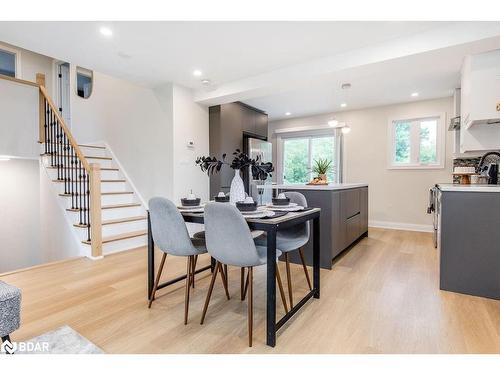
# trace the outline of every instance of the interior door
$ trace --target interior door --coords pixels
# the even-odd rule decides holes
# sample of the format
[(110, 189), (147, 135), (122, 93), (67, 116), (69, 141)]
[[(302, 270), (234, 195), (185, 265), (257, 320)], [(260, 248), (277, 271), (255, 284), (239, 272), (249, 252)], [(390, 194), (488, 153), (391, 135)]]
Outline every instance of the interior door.
[(66, 124), (70, 125), (71, 121), (70, 114), (70, 71), (68, 63), (61, 63), (58, 67), (58, 104), (60, 113), (66, 123)]

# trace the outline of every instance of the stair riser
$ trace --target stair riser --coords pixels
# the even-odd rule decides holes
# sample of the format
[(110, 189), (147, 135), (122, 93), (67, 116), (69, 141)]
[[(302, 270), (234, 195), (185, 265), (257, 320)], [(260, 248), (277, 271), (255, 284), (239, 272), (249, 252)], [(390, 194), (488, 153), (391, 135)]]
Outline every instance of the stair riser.
[(143, 247), (147, 246), (147, 235), (142, 236), (124, 240), (110, 242), (103, 245), (103, 254), (105, 255), (120, 251), (134, 249), (134, 248)]
[[(101, 179), (103, 180), (107, 180), (124, 179), (124, 178), (119, 171), (112, 171), (102, 170), (101, 173)], [(57, 169), (47, 168), (48, 172), (51, 179), (53, 180), (57, 179), (58, 176)], [(71, 173), (71, 170), (67, 170), (67, 173)]]
[(100, 164), (101, 168), (108, 168), (115, 167), (115, 166), (111, 160), (94, 159), (88, 158), (87, 160), (89, 164)]
[(117, 195), (102, 195), (101, 198), (102, 205), (111, 205), (129, 203), (133, 203), (137, 202), (135, 195), (136, 194), (121, 194)]
[(86, 147), (81, 147), (80, 149), (85, 156), (93, 156), (104, 157), (108, 157), (110, 156), (106, 151), (105, 149), (101, 149)]
[[(139, 221), (129, 222), (116, 224), (104, 225), (102, 227), (102, 236), (105, 237), (117, 235), (130, 232), (141, 230), (147, 230), (147, 224), (146, 220), (141, 220)], [(81, 240), (87, 240), (87, 230), (84, 228), (74, 227), (78, 234), (78, 238)]]
[(145, 215), (146, 213), (144, 209), (140, 206), (135, 207), (118, 208), (102, 210), (102, 220), (106, 220), (123, 218), (137, 216)]
[[(125, 182), (102, 182), (101, 185), (101, 192), (113, 192), (130, 191), (127, 186)], [(63, 182), (54, 182), (59, 193), (64, 193), (65, 187), (65, 183)], [(79, 184), (75, 184), (74, 188), (78, 190), (80, 186)], [(83, 181), (82, 184), (83, 186)]]
[(130, 232), (142, 230), (147, 230), (147, 220), (141, 220), (139, 221), (129, 222), (116, 224), (104, 225), (103, 224), (102, 229), (103, 237), (111, 236)]

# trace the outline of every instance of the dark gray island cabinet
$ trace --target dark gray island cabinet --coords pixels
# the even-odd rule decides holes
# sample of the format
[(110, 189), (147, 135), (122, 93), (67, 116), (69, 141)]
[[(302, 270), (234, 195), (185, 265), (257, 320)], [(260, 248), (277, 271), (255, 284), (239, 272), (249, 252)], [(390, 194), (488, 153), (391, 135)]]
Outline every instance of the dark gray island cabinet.
[(438, 243), (440, 274), (440, 289), (455, 292), (496, 299), (500, 299), (500, 185), (455, 185), (439, 184), (438, 205), (439, 222), (438, 227)]
[[(273, 185), (273, 188), (280, 192), (295, 191), (302, 193), (306, 197), (309, 207), (316, 207), (321, 208), (320, 230), (321, 234), (320, 247), (320, 267), (328, 269), (332, 269), (332, 260), (342, 252), (347, 249), (360, 238), (368, 235), (368, 184), (347, 184), (331, 184), (324, 186), (300, 185)], [(312, 266), (312, 246), (309, 242), (304, 248), (304, 253), (308, 264)], [(290, 255), (291, 262), (300, 263), (300, 257), (293, 251)]]

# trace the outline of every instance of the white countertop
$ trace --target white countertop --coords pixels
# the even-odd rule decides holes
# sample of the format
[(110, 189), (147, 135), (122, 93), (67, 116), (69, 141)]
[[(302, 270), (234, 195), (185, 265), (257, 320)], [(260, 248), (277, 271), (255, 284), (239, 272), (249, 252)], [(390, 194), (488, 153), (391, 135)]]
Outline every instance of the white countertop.
[(448, 184), (438, 184), (438, 188), (442, 191), (446, 191), (468, 192), (495, 192), (500, 193), (500, 185), (475, 184), (452, 184), (446, 183)]
[(363, 187), (368, 187), (368, 183), (346, 183), (336, 184), (332, 183), (327, 185), (316, 185), (294, 184), (284, 184), (262, 185), (258, 185), (258, 188), (263, 189), (275, 189), (298, 190), (321, 190), (330, 191), (351, 189)]

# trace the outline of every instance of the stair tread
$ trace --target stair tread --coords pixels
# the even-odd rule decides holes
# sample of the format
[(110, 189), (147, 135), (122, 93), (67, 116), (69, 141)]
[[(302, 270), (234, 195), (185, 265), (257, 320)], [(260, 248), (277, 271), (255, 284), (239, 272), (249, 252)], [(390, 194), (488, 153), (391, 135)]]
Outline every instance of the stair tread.
[(83, 156), (87, 159), (91, 159), (106, 160), (112, 160), (112, 158), (110, 157), (94, 156), (89, 155), (85, 155)]
[(134, 192), (132, 191), (125, 191), (121, 192), (102, 192), (101, 195), (117, 195), (130, 194), (134, 194)]
[[(102, 243), (106, 243), (126, 239), (142, 236), (147, 234), (147, 230), (140, 230), (138, 231), (134, 231), (111, 236), (105, 237), (102, 238)], [(90, 245), (92, 241), (84, 240), (82, 243)]]
[(137, 207), (142, 205), (139, 203), (127, 203), (125, 204), (120, 204), (108, 205), (104, 205), (100, 208), (103, 209), (107, 209), (120, 208), (133, 207)]
[(123, 218), (117, 219), (106, 220), (102, 221), (102, 225), (108, 225), (122, 223), (137, 221), (146, 220), (147, 218), (147, 216), (143, 215), (141, 216), (136, 216)]
[(77, 145), (80, 147), (91, 148), (102, 149), (106, 149), (106, 147), (104, 146), (92, 145), (81, 144)]

